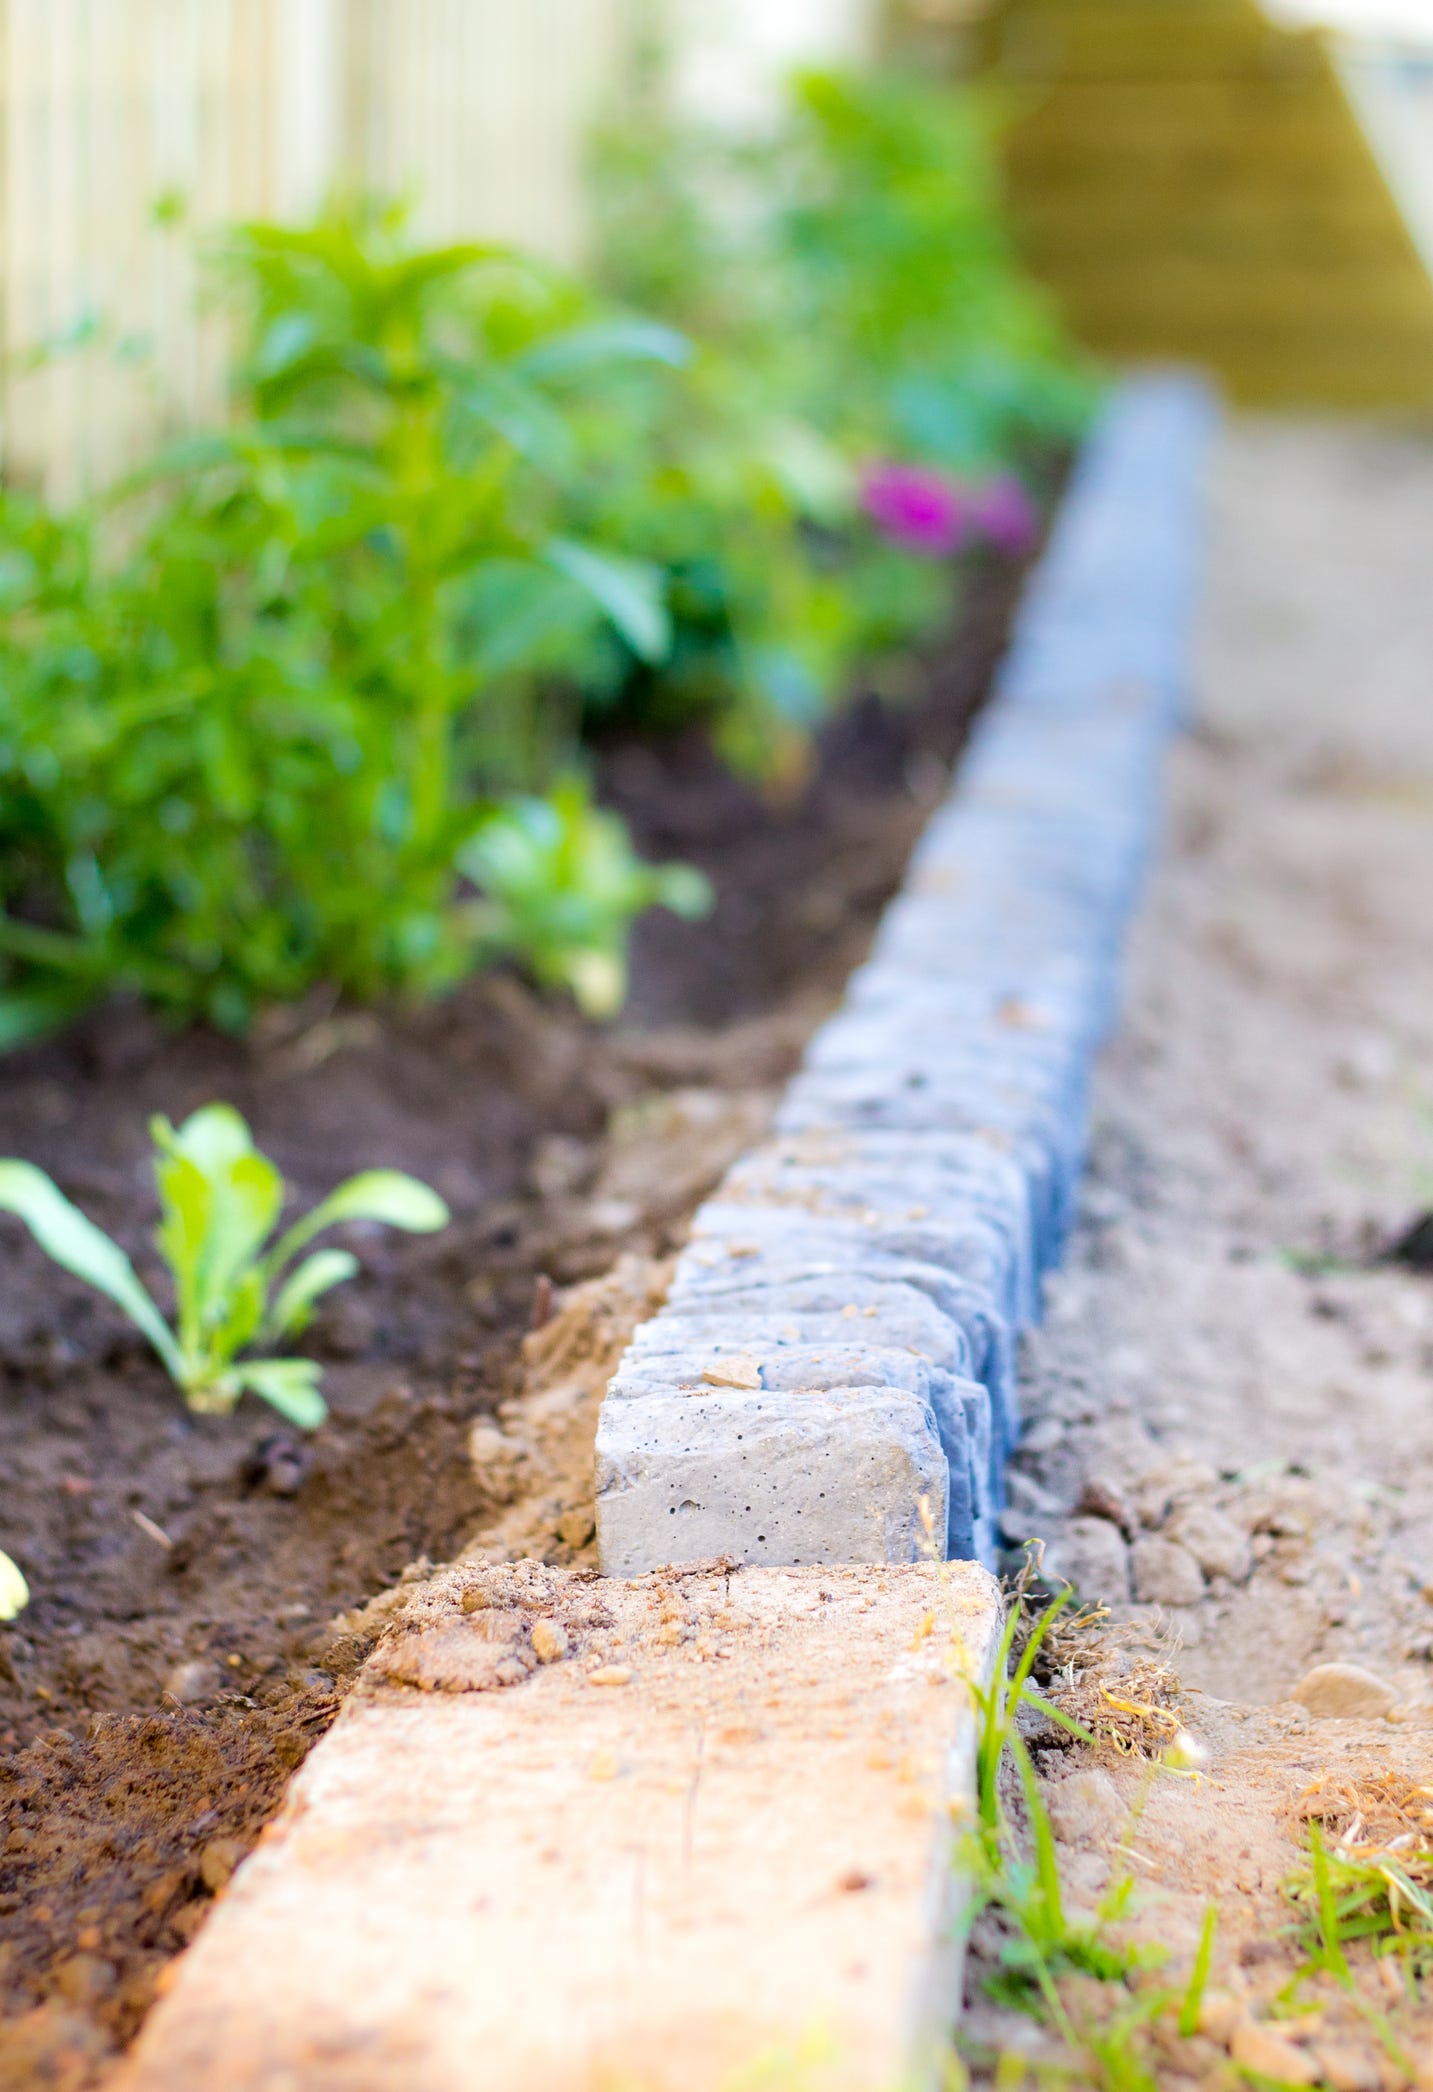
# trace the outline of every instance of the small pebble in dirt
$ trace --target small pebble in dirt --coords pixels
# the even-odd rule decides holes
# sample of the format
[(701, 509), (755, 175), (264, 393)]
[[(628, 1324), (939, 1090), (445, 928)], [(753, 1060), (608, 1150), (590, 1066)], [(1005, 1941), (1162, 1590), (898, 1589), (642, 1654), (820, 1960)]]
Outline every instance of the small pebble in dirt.
[(486, 1418), (481, 1418), (471, 1428), (468, 1439), (468, 1452), (476, 1478), (496, 1503), (511, 1502), (519, 1487), (518, 1471), (528, 1458), (528, 1449), (521, 1441), (508, 1435)]
[(540, 1663), (547, 1665), (560, 1660), (568, 1652), (569, 1642), (566, 1630), (560, 1622), (542, 1616), (534, 1622), (531, 1631), (532, 1645)]
[(227, 1884), (243, 1857), (245, 1848), (239, 1840), (225, 1837), (210, 1839), (204, 1846), (199, 1856), (200, 1875), (205, 1887), (216, 1894)]
[(1227, 2048), (1237, 2026), (1247, 2017), (1247, 2006), (1242, 1998), (1225, 1989), (1211, 1989), (1206, 1991), (1200, 2004), (1198, 2016), (1198, 2031)]
[(488, 1591), (480, 1586), (470, 1586), (463, 1590), (460, 1601), (461, 1610), (466, 1614), (470, 1614), (488, 1609), (492, 1606), (493, 1601)]
[(1190, 1553), (1206, 1576), (1222, 1576), (1236, 1583), (1245, 1581), (1252, 1571), (1253, 1560), (1248, 1539), (1229, 1517), (1212, 1506), (1196, 1503), (1177, 1511), (1167, 1527), (1167, 1535)]
[(1135, 1597), (1141, 1602), (1175, 1606), (1193, 1606), (1203, 1599), (1205, 1587), (1202, 1572), (1193, 1554), (1179, 1543), (1156, 1536), (1145, 1536), (1135, 1541), (1130, 1552)]
[(551, 1278), (546, 1272), (540, 1272), (535, 1279), (529, 1322), (530, 1331), (535, 1332), (542, 1330), (552, 1320), (555, 1303), (555, 1288)]
[(1102, 1517), (1082, 1516), (1070, 1519), (1046, 1557), (1046, 1574), (1067, 1580), (1082, 1599), (1110, 1603), (1127, 1602), (1131, 1590), (1129, 1552), (1118, 1526)]
[(1306, 2086), (1318, 2083), (1319, 2067), (1309, 2055), (1272, 2029), (1247, 2020), (1235, 2029), (1230, 2044), (1230, 2056), (1241, 2069), (1253, 2075), (1285, 2084)]
[(1067, 1844), (1099, 1844), (1112, 1840), (1121, 1828), (1127, 1812), (1116, 1787), (1108, 1775), (1097, 1769), (1084, 1769), (1049, 1785), (1045, 1798), (1050, 1821), (1057, 1837)]
[(1319, 2042), (1314, 2052), (1323, 2076), (1334, 2092), (1381, 2092), (1383, 2080), (1376, 2057), (1368, 2050), (1349, 2044)]
[(117, 1972), (112, 1964), (95, 1955), (81, 1952), (60, 1961), (53, 1970), (53, 1982), (60, 1995), (70, 2003), (83, 2006), (96, 2004), (113, 1989), (117, 1979)]
[(622, 1665), (607, 1665), (598, 1668), (588, 1674), (588, 1683), (593, 1686), (604, 1687), (624, 1687), (630, 1682), (632, 1674), (629, 1667)]
[(1145, 1470), (1134, 1483), (1130, 1492), (1134, 1507), (1142, 1523), (1150, 1528), (1159, 1527), (1173, 1504), (1187, 1502), (1216, 1487), (1219, 1479), (1213, 1468), (1191, 1456), (1176, 1455)]
[(1398, 1690), (1376, 1675), (1355, 1664), (1332, 1662), (1316, 1666), (1303, 1677), (1290, 1696), (1316, 1718), (1333, 1719), (1377, 1718), (1387, 1715), (1400, 1699)]
[(1085, 1480), (1075, 1507), (1076, 1513), (1110, 1522), (1119, 1527), (1127, 1540), (1132, 1537), (1136, 1522), (1135, 1515), (1127, 1500), (1119, 1490), (1102, 1479), (1091, 1477)]
[(1046, 1416), (1033, 1424), (1024, 1434), (1021, 1440), (1020, 1450), (1035, 1457), (1042, 1457), (1058, 1449), (1063, 1443), (1067, 1434), (1065, 1424), (1056, 1416)]
[(244, 1462), (242, 1476), (244, 1483), (251, 1488), (265, 1487), (271, 1495), (289, 1499), (297, 1495), (313, 1466), (313, 1454), (310, 1448), (291, 1433), (282, 1432), (267, 1435), (256, 1444)]
[(214, 1696), (221, 1688), (222, 1681), (217, 1666), (204, 1659), (193, 1659), (176, 1665), (166, 1676), (162, 1688), (162, 1695), (186, 1706), (200, 1704)]
[(595, 1519), (591, 1509), (580, 1507), (563, 1513), (556, 1521), (555, 1530), (558, 1539), (567, 1546), (579, 1548), (589, 1543), (595, 1535)]

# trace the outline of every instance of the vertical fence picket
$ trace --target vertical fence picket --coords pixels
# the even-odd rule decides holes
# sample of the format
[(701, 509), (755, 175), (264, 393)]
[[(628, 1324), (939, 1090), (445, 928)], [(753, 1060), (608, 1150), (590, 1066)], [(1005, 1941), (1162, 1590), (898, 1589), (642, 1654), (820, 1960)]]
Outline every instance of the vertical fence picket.
[[(338, 183), (412, 195), (417, 229), (426, 237), (497, 236), (572, 261), (583, 245), (582, 170), (585, 133), (619, 86), (641, 0), (0, 0), (0, 470), (66, 501), (113, 478), (164, 434), (221, 410), (230, 340), (209, 299), (199, 252), (216, 227), (244, 215), (302, 216)], [(105, 321), (100, 343), (29, 369), (24, 355), (92, 310)]]

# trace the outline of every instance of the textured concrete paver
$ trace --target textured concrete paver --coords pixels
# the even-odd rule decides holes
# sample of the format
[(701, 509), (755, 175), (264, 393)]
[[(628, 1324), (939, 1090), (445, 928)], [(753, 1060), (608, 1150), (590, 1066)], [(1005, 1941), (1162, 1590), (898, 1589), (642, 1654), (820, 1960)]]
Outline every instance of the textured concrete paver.
[[(466, 1565), (424, 1591), (415, 1618), (370, 1668), (369, 1681), (297, 1779), (289, 1804), (182, 1963), (119, 2081), (130, 2092), (601, 2092), (716, 2092), (765, 2059), (800, 2056), (808, 2092), (879, 2092), (925, 2080), (958, 1995), (951, 1858), (974, 1733), (964, 1676), (988, 1672), (1000, 1619), (993, 1582), (974, 1565), (676, 1573), (617, 1583), (523, 1564), (509, 1570)], [(507, 1663), (525, 1680), (507, 1689), (447, 1691), (457, 1680), (493, 1676)], [(426, 1693), (377, 1682), (387, 1672), (426, 1676), (438, 1689)]]
[[(934, 1508), (951, 1556), (993, 1560), (1005, 1458), (1017, 1436), (1013, 1341), (1035, 1318), (1039, 1277), (1059, 1256), (1084, 1158), (1089, 1067), (1113, 1009), (1120, 939), (1156, 814), (1158, 760), (1187, 696), (1186, 644), (1201, 525), (1200, 472), (1210, 415), (1202, 393), (1182, 380), (1147, 380), (1121, 389), (1089, 442), (1020, 615), (1012, 647), (949, 799), (932, 820), (845, 1007), (816, 1035), (776, 1117), (776, 1137), (740, 1163), (698, 1218), (665, 1307), (637, 1336), (602, 1413), (597, 1440), (597, 1527), (603, 1567), (627, 1575), (693, 1551), (678, 1536), (751, 1563), (913, 1559), (922, 1546), (921, 1499)], [(906, 1350), (932, 1368), (921, 1388), (881, 1380), (884, 1362)], [(845, 1361), (845, 1387), (825, 1372), (821, 1354), (836, 1349)], [(806, 1379), (790, 1368), (793, 1349), (816, 1370)]]

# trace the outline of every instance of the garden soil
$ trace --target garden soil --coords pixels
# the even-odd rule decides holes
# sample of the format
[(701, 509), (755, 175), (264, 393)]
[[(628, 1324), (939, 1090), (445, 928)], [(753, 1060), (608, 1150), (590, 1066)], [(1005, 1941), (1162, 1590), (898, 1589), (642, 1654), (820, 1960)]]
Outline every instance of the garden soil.
[(955, 635), (913, 669), (903, 700), (862, 698), (829, 727), (804, 787), (776, 803), (730, 778), (697, 735), (659, 747), (614, 741), (599, 753), (605, 797), (629, 816), (644, 854), (699, 863), (715, 881), (716, 912), (697, 928), (652, 916), (638, 928), (631, 1003), (620, 1027), (600, 1032), (505, 974), (482, 978), (441, 1008), (405, 1019), (314, 1002), (264, 1019), (249, 1042), (164, 1032), (138, 1009), (118, 1008), (4, 1064), (0, 1151), (33, 1159), (127, 1248), (155, 1284), (146, 1122), (222, 1096), (240, 1108), (304, 1205), (360, 1166), (397, 1165), (436, 1185), (455, 1218), (438, 1238), (357, 1238), (364, 1274), (327, 1305), (311, 1333), (333, 1415), (303, 1444), (254, 1402), (229, 1419), (189, 1418), (145, 1349), (103, 1302), (50, 1266), (16, 1224), (5, 1223), (0, 1278), (0, 1490), (4, 1542), (30, 1574), (34, 1603), (0, 1638), (0, 2089), (98, 2082), (335, 1711), (402, 1588), (458, 1552), (582, 1565), (593, 1542), (591, 1447), (599, 1394), (635, 1323), (656, 1304), (691, 1211), (764, 1123), (810, 1032), (836, 1001), (944, 784), (1004, 640), (1020, 576), (994, 568), (971, 576)]
[[(1125, 1016), (1097, 1086), (1092, 1168), (1080, 1228), (1029, 1356), (1031, 1426), (1015, 1472), (1007, 1535), (1043, 1537), (1048, 1561), (1110, 1607), (1104, 1626), (1060, 1633), (1050, 1689), (1102, 1735), (1095, 1751), (1040, 1729), (1034, 1737), (1073, 1912), (1086, 1917), (1124, 1876), (1134, 1878), (1132, 1938), (1172, 1956), (1153, 1983), (1187, 1981), (1207, 1907), (1220, 1915), (1200, 2032), (1185, 2041), (1166, 2018), (1147, 2060), (1160, 2086), (1231, 2083), (1243, 2072), (1358, 2092), (1433, 2082), (1433, 2011), (1406, 1990), (1396, 1962), (1351, 1949), (1352, 1990), (1325, 1978), (1288, 1991), (1304, 1957), (1283, 1885), (1307, 1860), (1311, 1821), (1331, 1848), (1433, 1852), (1433, 1275), (1379, 1255), (1433, 1199), (1433, 441), (1372, 429), (1246, 423), (1228, 432), (1219, 451), (1196, 723), (1173, 757), (1168, 841), (1134, 937)], [(979, 1935), (966, 2033), (974, 2054), (1048, 2054), (1051, 2038), (1028, 2019), (995, 2010), (985, 1989), (1009, 1943), (990, 1921)], [(1110, 1992), (1078, 1980), (1067, 1988), (1074, 2016), (1110, 2031)], [(1156, 1767), (1179, 1725), (1205, 1754), (1197, 1777)]]

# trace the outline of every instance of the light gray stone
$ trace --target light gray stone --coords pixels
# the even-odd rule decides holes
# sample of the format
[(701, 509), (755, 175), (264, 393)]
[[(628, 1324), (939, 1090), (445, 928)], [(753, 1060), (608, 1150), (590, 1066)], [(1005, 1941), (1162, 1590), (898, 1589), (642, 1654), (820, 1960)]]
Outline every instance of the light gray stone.
[(1206, 1577), (1221, 1576), (1232, 1582), (1244, 1582), (1252, 1572), (1253, 1558), (1248, 1536), (1227, 1516), (1212, 1505), (1195, 1502), (1175, 1512), (1165, 1526), (1165, 1535), (1190, 1551)]
[(1049, 1784), (1044, 1795), (1052, 1829), (1063, 1844), (1102, 1846), (1114, 1841), (1129, 1813), (1110, 1775), (1096, 1768), (1081, 1769)]
[(1204, 1595), (1204, 1579), (1198, 1563), (1192, 1553), (1178, 1543), (1156, 1535), (1144, 1535), (1135, 1540), (1130, 1550), (1134, 1595), (1141, 1602), (1178, 1606), (1198, 1604)]
[(1366, 1719), (1384, 1717), (1399, 1702), (1399, 1691), (1385, 1680), (1354, 1663), (1332, 1662), (1316, 1666), (1305, 1674), (1290, 1696), (1317, 1719)]
[(931, 1551), (920, 1505), (925, 1502), (935, 1533), (944, 1536), (948, 1517), (948, 1466), (930, 1404), (903, 1390), (859, 1388), (800, 1394), (732, 1391), (717, 1397), (656, 1395), (602, 1407), (596, 1446), (597, 1520), (601, 1557), (607, 1574), (634, 1575), (664, 1563), (724, 1556), (774, 1566), (917, 1560)]
[(1104, 1518), (1081, 1516), (1070, 1519), (1047, 1551), (1044, 1566), (1046, 1575), (1069, 1582), (1082, 1600), (1110, 1604), (1127, 1602), (1131, 1595), (1130, 1551), (1118, 1527)]
[[(865, 1558), (912, 1547), (912, 1509), (937, 1469), (948, 1473), (949, 1545), (989, 1550), (1003, 1498), (1003, 1463), (1017, 1436), (1014, 1335), (1039, 1317), (1041, 1278), (1060, 1253), (1084, 1159), (1089, 1063), (1114, 1011), (1119, 943), (1155, 818), (1157, 763), (1184, 694), (1184, 633), (1206, 407), (1190, 387), (1157, 382), (1131, 388), (1082, 463), (953, 794), (933, 819), (840, 1014), (818, 1035), (778, 1110), (775, 1133), (739, 1163), (696, 1222), (665, 1311), (637, 1333), (607, 1396), (599, 1438), (603, 1566), (623, 1571), (706, 1550), (777, 1562)], [(1147, 1543), (1145, 1586), (1165, 1602), (1190, 1602), (1209, 1574), (1238, 1573), (1239, 1549), (1207, 1521), (1186, 1549), (1169, 1536)], [(1084, 1584), (1127, 1593), (1130, 1559), (1115, 1527), (1091, 1518), (1067, 1528), (1065, 1556)], [(1007, 1528), (1041, 1509), (1028, 1500)]]

